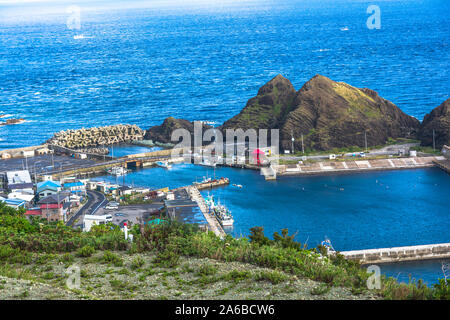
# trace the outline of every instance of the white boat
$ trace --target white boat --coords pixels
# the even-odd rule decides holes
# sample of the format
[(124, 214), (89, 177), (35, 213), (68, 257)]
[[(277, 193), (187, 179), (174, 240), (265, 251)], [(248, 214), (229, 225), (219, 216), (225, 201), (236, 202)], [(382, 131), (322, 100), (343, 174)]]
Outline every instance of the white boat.
[(162, 167), (168, 169), (172, 168), (172, 165), (167, 161), (159, 161), (155, 163), (160, 167)]
[(239, 184), (233, 184), (234, 187), (243, 188), (243, 186)]
[(230, 210), (223, 205), (219, 204), (215, 205), (213, 210), (217, 219), (218, 219), (219, 223), (224, 227), (233, 226), (234, 222), (234, 220)]
[(123, 167), (114, 167), (106, 171), (108, 172), (108, 173), (115, 176), (122, 176), (128, 173), (128, 170)]
[(342, 31), (348, 31), (349, 29), (347, 26), (339, 29)]
[(200, 164), (200, 165), (205, 166), (212, 167), (216, 167), (216, 163), (211, 161), (207, 159), (203, 159), (201, 163)]
[(75, 35), (74, 34), (73, 39), (77, 40), (75, 39), (84, 39), (84, 35)]

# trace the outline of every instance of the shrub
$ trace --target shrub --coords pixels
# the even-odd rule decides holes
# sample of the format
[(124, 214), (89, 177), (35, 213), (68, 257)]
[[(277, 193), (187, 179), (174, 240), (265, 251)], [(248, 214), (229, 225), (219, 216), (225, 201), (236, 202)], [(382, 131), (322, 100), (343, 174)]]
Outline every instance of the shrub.
[(325, 294), (330, 291), (331, 287), (325, 284), (321, 284), (311, 289), (310, 293), (313, 295), (321, 295)]
[(200, 276), (204, 276), (215, 275), (217, 272), (218, 271), (217, 268), (209, 264), (205, 264), (207, 265), (202, 265), (199, 269), (197, 274)]
[(446, 279), (438, 279), (439, 282), (433, 286), (435, 290), (433, 294), (433, 298), (435, 299), (444, 300), (450, 300), (450, 279), (444, 280)]
[(145, 261), (142, 257), (138, 256), (133, 259), (131, 263), (131, 267), (133, 270), (141, 268), (145, 263)]
[(250, 233), (251, 233), (249, 237), (250, 241), (253, 243), (261, 245), (269, 245), (271, 241), (264, 234), (264, 228), (262, 227), (254, 227), (250, 229)]
[(274, 270), (275, 271), (262, 271), (255, 274), (254, 279), (257, 281), (266, 281), (270, 282), (275, 285), (285, 281), (289, 278), (284, 274), (278, 271)]
[(102, 260), (106, 263), (111, 263), (115, 266), (120, 267), (118, 266), (123, 266), (123, 259), (117, 255), (107, 250), (104, 253)]
[(95, 249), (92, 246), (88, 245), (86, 245), (79, 249), (78, 254), (79, 256), (84, 257), (88, 257), (93, 256), (91, 255), (95, 253)]

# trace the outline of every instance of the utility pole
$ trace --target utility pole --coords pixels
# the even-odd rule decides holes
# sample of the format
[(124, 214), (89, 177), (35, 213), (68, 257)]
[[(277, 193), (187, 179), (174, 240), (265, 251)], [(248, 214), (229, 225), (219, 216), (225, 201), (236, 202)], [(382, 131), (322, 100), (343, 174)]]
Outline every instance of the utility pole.
[(304, 154), (305, 153), (304, 150), (304, 145), (303, 134), (301, 134), (302, 148), (302, 153)]
[(365, 135), (365, 152), (367, 152), (367, 136), (366, 132), (367, 134), (366, 129), (364, 133)]
[(435, 151), (435, 131), (433, 128), (433, 151)]
[(291, 131), (291, 136), (292, 148), (291, 146), (292, 151), (291, 149), (292, 154), (294, 154), (294, 142), (295, 140), (293, 136), (293, 131)]

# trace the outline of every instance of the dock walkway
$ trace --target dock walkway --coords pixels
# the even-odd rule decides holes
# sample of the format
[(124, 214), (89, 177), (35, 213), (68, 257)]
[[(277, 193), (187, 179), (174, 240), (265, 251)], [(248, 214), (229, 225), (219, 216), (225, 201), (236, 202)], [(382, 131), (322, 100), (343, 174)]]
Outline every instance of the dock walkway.
[(419, 157), (397, 158), (362, 160), (328, 161), (309, 163), (303, 163), (287, 165), (281, 165), (275, 166), (278, 175), (312, 175), (334, 173), (345, 173), (384, 170), (407, 169), (432, 167), (436, 165), (436, 162), (444, 160), (446, 158), (439, 156), (434, 157)]
[(203, 197), (195, 186), (190, 186), (185, 188), (190, 196), (191, 196), (192, 200), (196, 201), (199, 207), (208, 223), (210, 227), (211, 231), (213, 231), (217, 236), (224, 237), (226, 234), (222, 227), (215, 217), (210, 215), (205, 201)]
[(434, 161), (435, 165), (446, 172), (450, 174), (450, 159), (444, 159), (442, 160), (436, 160)]
[(435, 259), (443, 259), (450, 258), (450, 243), (444, 243), (440, 244), (421, 245), (400, 247), (373, 249), (359, 250), (339, 252), (346, 258), (350, 260), (359, 260), (362, 264), (377, 263), (383, 263), (407, 261)]

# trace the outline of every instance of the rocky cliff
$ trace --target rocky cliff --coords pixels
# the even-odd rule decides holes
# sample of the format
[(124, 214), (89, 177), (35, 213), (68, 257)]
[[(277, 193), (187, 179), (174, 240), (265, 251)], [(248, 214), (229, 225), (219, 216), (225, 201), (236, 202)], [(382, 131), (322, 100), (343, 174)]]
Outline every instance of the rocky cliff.
[(241, 128), (245, 130), (251, 128), (257, 129), (260, 128), (265, 129), (280, 128), (284, 122), (287, 115), (292, 109), (293, 103), (296, 93), (295, 89), (289, 80), (279, 75), (260, 88), (256, 97), (250, 99), (243, 110), (237, 115), (225, 122), (221, 127), (221, 129)]
[[(144, 138), (147, 140), (153, 140), (154, 142), (165, 143), (170, 143), (175, 144), (180, 141), (172, 141), (171, 138), (172, 132), (177, 129), (184, 129), (191, 133), (191, 136), (193, 136), (194, 130), (194, 123), (187, 120), (181, 119), (176, 119), (172, 117), (167, 117), (161, 125), (151, 127), (147, 130)], [(203, 124), (203, 130), (207, 129), (212, 127)]]
[(324, 76), (316, 75), (297, 92), (293, 105), (293, 109), (287, 116), (285, 121), (281, 127), (281, 143), (283, 148), (290, 149), (291, 141), (291, 133), (294, 137), (296, 150), (301, 149), (301, 135), (303, 135), (305, 148), (317, 150), (326, 150), (351, 146), (365, 146), (365, 136), (369, 147), (386, 143), (388, 138), (412, 138), (416, 136), (420, 123), (417, 119), (407, 115), (391, 102), (381, 97), (374, 91), (366, 88), (359, 89), (342, 82), (336, 82)]
[(276, 128), (280, 129), (281, 146), (285, 149), (291, 149), (291, 137), (295, 137), (295, 147), (297, 151), (301, 146), (301, 135), (306, 149), (323, 150), (353, 146), (365, 146), (365, 135), (369, 146), (385, 144), (388, 138), (409, 137), (415, 137), (420, 125), (418, 120), (404, 113), (392, 103), (380, 97), (375, 91), (368, 89), (359, 89), (342, 82), (337, 82), (318, 74), (305, 84), (297, 93), (290, 81), (279, 75), (259, 89), (257, 96), (249, 100), (246, 106), (240, 113), (223, 124), (222, 129), (235, 128), (247, 129), (252, 128), (257, 129), (264, 128), (269, 129)]
[(421, 141), (421, 145), (426, 146), (433, 146), (433, 129), (435, 132), (435, 140), (436, 148), (441, 149), (445, 145), (450, 145), (450, 98), (449, 98), (439, 106), (431, 111), (430, 113), (425, 116), (420, 129), (419, 134), (419, 138)]

